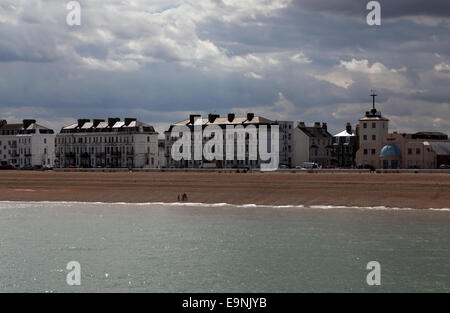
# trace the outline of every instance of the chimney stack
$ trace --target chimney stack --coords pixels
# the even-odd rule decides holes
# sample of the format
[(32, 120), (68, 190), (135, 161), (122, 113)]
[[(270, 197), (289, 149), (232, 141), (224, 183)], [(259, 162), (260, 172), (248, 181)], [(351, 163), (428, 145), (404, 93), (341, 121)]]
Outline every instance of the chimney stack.
[(116, 123), (120, 121), (120, 118), (108, 118), (108, 127), (113, 127)]
[(190, 114), (189, 119), (189, 123), (192, 125), (194, 125), (194, 123), (197, 119), (201, 117), (200, 115), (196, 114)]
[(214, 123), (215, 120), (219, 117), (220, 117), (220, 115), (214, 114), (210, 114), (209, 113), (208, 118), (209, 123)]
[(0, 128), (7, 124), (7, 121), (5, 120), (0, 120)]
[(24, 119), (23, 122), (23, 128), (26, 129), (32, 124), (37, 122), (35, 121), (37, 120), (32, 119)]
[(247, 113), (247, 120), (250, 121), (254, 118), (254, 113)]
[(347, 133), (352, 134), (352, 127), (350, 123), (348, 122), (346, 125), (346, 129)]
[(322, 124), (322, 129), (326, 131), (327, 131), (327, 124), (328, 123), (324, 122)]
[(94, 119), (93, 122), (93, 127), (96, 128), (100, 123), (106, 121), (103, 119)]
[(124, 120), (125, 126), (128, 126), (132, 123), (130, 122), (136, 121), (136, 118), (125, 118)]
[(320, 122), (315, 122), (314, 125), (314, 127), (319, 128), (320, 128)]
[(228, 120), (230, 123), (234, 121), (233, 120), (235, 119), (235, 114), (233, 113), (229, 113), (228, 116)]
[(305, 122), (298, 122), (298, 127), (303, 128), (305, 128), (306, 127)]

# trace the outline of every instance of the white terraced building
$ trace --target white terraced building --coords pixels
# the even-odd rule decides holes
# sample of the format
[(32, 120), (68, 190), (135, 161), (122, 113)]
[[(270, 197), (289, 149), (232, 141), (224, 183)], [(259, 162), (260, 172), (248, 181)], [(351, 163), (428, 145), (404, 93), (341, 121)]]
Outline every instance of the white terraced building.
[(0, 120), (0, 165), (5, 166), (12, 166), (16, 168), (42, 166), (53, 167), (55, 158), (55, 135), (53, 130), (38, 124), (32, 119), (25, 119), (22, 123), (12, 124), (8, 124), (6, 120)]
[[(166, 144), (165, 149), (165, 154), (167, 167), (182, 168), (203, 168), (207, 167), (230, 168), (260, 168), (262, 163), (267, 163), (261, 160), (259, 153), (257, 153), (257, 160), (250, 160), (249, 155), (249, 137), (247, 133), (245, 138), (239, 138), (240, 135), (225, 134), (227, 126), (237, 126), (242, 125), (244, 128), (250, 125), (255, 126), (258, 133), (260, 125), (265, 125), (269, 131), (272, 125), (279, 125), (279, 144), (280, 148), (279, 161), (279, 165), (291, 165), (293, 152), (293, 122), (285, 121), (273, 121), (261, 116), (256, 116), (252, 113), (242, 116), (237, 116), (233, 113), (229, 113), (226, 117), (221, 117), (216, 114), (209, 114), (207, 118), (203, 118), (199, 115), (191, 114), (188, 119), (170, 125), (169, 130), (165, 132), (165, 140)], [(201, 119), (202, 129), (209, 125), (217, 125), (224, 131), (223, 136), (223, 146), (222, 151), (226, 155), (227, 147), (227, 139), (234, 140), (234, 160), (218, 160), (214, 161), (202, 160), (193, 160), (193, 155), (189, 161), (183, 159), (178, 161), (173, 159), (171, 154), (173, 145), (180, 137), (171, 137), (172, 129), (176, 126), (186, 126), (193, 132), (194, 125), (197, 125), (197, 119)], [(238, 150), (245, 150), (245, 159), (238, 159)], [(202, 141), (202, 146), (211, 138), (204, 137)], [(267, 147), (271, 146), (270, 135), (267, 138)], [(194, 152), (194, 142), (192, 142), (191, 152), (192, 156)], [(239, 142), (244, 139), (244, 144)], [(260, 151), (258, 146), (257, 151)], [(194, 135), (192, 134), (192, 140)]]
[(121, 168), (155, 168), (159, 166), (158, 157), (158, 134), (151, 125), (138, 121), (134, 118), (125, 118), (123, 122), (118, 118), (108, 118), (107, 121), (100, 119), (88, 120), (90, 119), (80, 119), (75, 123), (62, 128), (60, 133), (56, 137), (56, 152), (57, 166), (62, 167), (98, 167)]

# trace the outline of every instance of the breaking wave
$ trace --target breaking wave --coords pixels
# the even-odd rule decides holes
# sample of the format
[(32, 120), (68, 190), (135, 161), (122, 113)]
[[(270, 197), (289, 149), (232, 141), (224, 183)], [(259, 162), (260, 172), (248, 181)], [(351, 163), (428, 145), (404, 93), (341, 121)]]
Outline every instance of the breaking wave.
[[(378, 206), (354, 206), (332, 205), (271, 205), (249, 204), (241, 204), (241, 205), (225, 203), (207, 203), (185, 202), (147, 202), (141, 203), (119, 202), (88, 202), (66, 201), (0, 201), (0, 209), (14, 208), (19, 205), (22, 207), (39, 207), (53, 205), (72, 207), (78, 205), (109, 205), (132, 206), (149, 206), (156, 205), (170, 207), (194, 207), (217, 208), (262, 208), (285, 209), (293, 208), (302, 209), (313, 209), (328, 210), (345, 209), (372, 210), (401, 211), (422, 210), (424, 209), (405, 208)], [(450, 211), (450, 208), (429, 208), (424, 210), (439, 211)]]

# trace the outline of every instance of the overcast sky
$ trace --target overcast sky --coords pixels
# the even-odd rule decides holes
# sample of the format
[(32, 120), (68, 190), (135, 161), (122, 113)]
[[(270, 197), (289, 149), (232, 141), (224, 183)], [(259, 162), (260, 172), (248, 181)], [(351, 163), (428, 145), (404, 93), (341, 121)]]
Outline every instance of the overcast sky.
[(0, 118), (13, 122), (32, 117), (56, 129), (78, 118), (134, 117), (154, 125), (162, 132), (168, 123), (185, 119), (189, 113), (239, 113), (254, 112), (271, 119), (282, 119), (307, 122), (326, 121), (333, 133), (344, 129), (346, 122), (355, 123), (371, 105), (370, 91), (373, 87), (378, 93), (379, 109), (391, 121), (389, 129), (408, 132), (421, 130), (450, 132), (450, 0), (381, 0), (382, 26), (370, 26), (366, 24), (367, 0), (199, 0), (177, 1), (149, 0), (81, 0), (81, 26), (68, 26), (66, 22), (66, 0), (0, 0)]

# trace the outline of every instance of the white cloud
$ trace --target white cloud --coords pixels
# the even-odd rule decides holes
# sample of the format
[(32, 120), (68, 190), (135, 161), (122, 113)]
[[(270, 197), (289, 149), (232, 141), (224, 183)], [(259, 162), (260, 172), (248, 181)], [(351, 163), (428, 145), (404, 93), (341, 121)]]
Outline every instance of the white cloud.
[(282, 92), (278, 92), (278, 100), (273, 103), (272, 105), (268, 106), (258, 106), (250, 108), (240, 108), (236, 107), (232, 109), (232, 111), (241, 114), (245, 114), (248, 112), (252, 112), (259, 115), (269, 118), (273, 120), (292, 120), (292, 116), (296, 115), (297, 108), (293, 102), (286, 98)]
[(436, 65), (435, 65), (434, 69), (439, 72), (446, 72), (450, 71), (450, 64), (448, 64), (444, 62), (441, 63)]
[(354, 83), (354, 81), (349, 73), (340, 70), (336, 70), (329, 73), (323, 75), (317, 74), (312, 76), (319, 80), (328, 82), (339, 87), (347, 89), (348, 88)]
[(339, 87), (347, 89), (355, 83), (366, 79), (374, 88), (381, 88), (391, 90), (397, 93), (403, 93), (420, 92), (420, 90), (416, 89), (412, 83), (408, 81), (407, 77), (403, 75), (407, 70), (406, 66), (398, 69), (390, 69), (380, 62), (376, 62), (371, 65), (367, 59), (363, 59), (359, 60), (354, 58), (350, 61), (345, 61), (341, 60), (339, 65), (334, 67), (330, 72), (323, 74), (319, 74), (313, 75), (316, 79), (326, 81)]
[[(261, 17), (276, 16), (280, 9), (286, 8), (291, 0), (250, 0), (246, 1), (228, 0), (204, 0), (200, 1), (188, 0), (176, 2), (159, 0), (155, 1), (140, 0), (110, 1), (93, 0), (81, 2), (82, 25), (78, 27), (65, 26), (65, 16), (68, 12), (60, 1), (22, 0), (6, 0), (0, 7), (0, 21), (12, 30), (20, 26), (28, 33), (33, 29), (48, 38), (54, 38), (56, 46), (47, 50), (57, 54), (50, 57), (61, 59), (70, 66), (77, 66), (98, 71), (133, 71), (149, 63), (162, 63), (169, 62), (205, 70), (218, 69), (226, 71), (241, 72), (245, 76), (260, 79), (264, 76), (264, 70), (278, 65), (282, 62), (291, 62), (297, 64), (312, 63), (303, 53), (298, 51), (278, 53), (274, 52), (262, 52), (239, 55), (231, 55), (226, 49), (207, 39), (200, 38), (197, 32), (199, 24), (213, 20), (240, 25), (252, 23), (259, 25)], [(42, 58), (42, 44), (38, 38), (29, 38), (28, 45), (14, 43), (14, 50), (20, 59), (20, 50), (27, 49), (30, 58)], [(80, 54), (79, 47), (87, 45), (93, 48), (100, 46), (106, 50), (106, 55), (100, 56), (89, 53), (89, 49)], [(14, 37), (2, 38), (3, 45), (10, 46)]]

